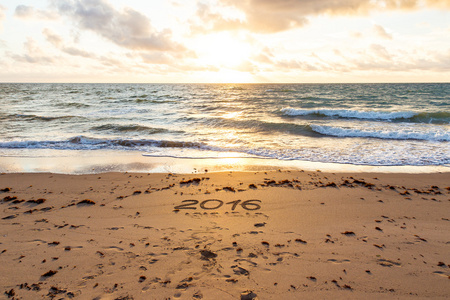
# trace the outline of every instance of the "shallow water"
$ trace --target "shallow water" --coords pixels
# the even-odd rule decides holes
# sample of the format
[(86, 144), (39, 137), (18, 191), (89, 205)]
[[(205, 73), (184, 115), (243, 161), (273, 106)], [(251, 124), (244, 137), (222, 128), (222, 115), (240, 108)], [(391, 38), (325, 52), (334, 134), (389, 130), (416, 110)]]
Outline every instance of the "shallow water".
[(116, 153), (133, 151), (147, 156), (185, 158), (208, 158), (233, 156), (280, 160), (377, 166), (448, 166), (450, 162), (450, 84), (433, 84), (185, 84), (0, 84), (0, 157), (23, 156), (32, 156), (39, 151), (41, 157), (47, 148), (49, 157), (55, 155), (55, 150), (68, 150), (85, 151), (112, 150)]

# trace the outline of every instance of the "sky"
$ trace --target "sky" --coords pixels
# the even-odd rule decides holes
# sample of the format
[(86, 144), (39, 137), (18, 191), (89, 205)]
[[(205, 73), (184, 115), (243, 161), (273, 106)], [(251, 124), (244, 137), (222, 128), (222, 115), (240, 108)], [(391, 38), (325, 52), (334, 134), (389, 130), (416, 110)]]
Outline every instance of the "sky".
[(87, 82), (162, 83), (329, 83), (374, 82), (450, 82), (450, 0), (205, 0), (0, 0), (0, 82)]

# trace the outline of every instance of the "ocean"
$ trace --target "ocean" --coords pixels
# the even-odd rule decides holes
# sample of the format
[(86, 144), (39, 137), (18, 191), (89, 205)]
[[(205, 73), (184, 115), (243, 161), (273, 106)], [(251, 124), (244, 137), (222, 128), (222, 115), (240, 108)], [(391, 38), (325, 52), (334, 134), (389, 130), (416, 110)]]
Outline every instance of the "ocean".
[(9, 157), (53, 155), (75, 150), (87, 154), (100, 150), (111, 150), (115, 153), (138, 152), (144, 157), (206, 158), (243, 157), (278, 160), (377, 166), (450, 166), (450, 83), (398, 84), (58, 84), (2, 83), (0, 87), (0, 159)]

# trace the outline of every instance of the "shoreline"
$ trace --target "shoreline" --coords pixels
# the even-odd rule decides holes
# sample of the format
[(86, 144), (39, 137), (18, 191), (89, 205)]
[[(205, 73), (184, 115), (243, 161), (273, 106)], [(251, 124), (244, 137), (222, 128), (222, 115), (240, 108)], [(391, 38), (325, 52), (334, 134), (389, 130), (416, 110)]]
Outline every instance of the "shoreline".
[(433, 173), (445, 173), (450, 172), (450, 166), (413, 166), (405, 165), (393, 166), (359, 165), (291, 160), (282, 160), (266, 158), (243, 157), (239, 156), (233, 157), (200, 158), (202, 157), (184, 158), (165, 156), (153, 156), (141, 152), (105, 151), (100, 150), (90, 151), (58, 150), (45, 150), (33, 149), (32, 151), (26, 150), (17, 153), (10, 151), (4, 151), (0, 157), (0, 173), (44, 173), (67, 174), (99, 174), (111, 172), (164, 173), (191, 174), (195, 173), (232, 171), (241, 172), (283, 170), (298, 171), (302, 170), (346, 173), (350, 172), (363, 173), (401, 173), (410, 174), (422, 173), (426, 174)]
[(0, 274), (0, 292), (8, 297), (35, 298), (137, 299), (259, 299), (301, 298), (368, 299), (413, 299), (422, 298), (445, 299), (450, 292), (449, 218), (450, 200), (449, 174), (359, 173), (335, 173), (286, 170), (275, 171), (219, 172), (191, 174), (121, 172), (81, 175), (71, 175), (47, 173), (9, 173), (0, 175), (0, 254), (3, 264)]

